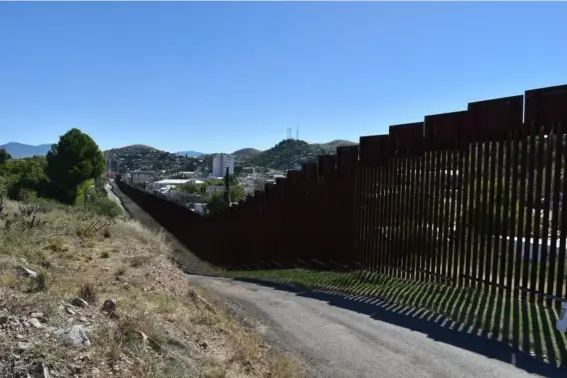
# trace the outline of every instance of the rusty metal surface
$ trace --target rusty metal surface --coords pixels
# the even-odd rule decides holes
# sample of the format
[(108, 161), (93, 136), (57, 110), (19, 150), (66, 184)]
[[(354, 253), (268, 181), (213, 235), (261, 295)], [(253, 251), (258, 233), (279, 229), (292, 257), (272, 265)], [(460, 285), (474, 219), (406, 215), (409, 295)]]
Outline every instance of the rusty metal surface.
[(467, 126), (468, 122), (468, 115), (467, 111), (460, 111), (456, 112), (424, 116), (424, 125), (425, 129), (424, 136), (427, 143), (430, 148), (437, 150), (455, 149), (458, 145), (459, 139), (462, 132)]
[(424, 138), (424, 122), (413, 123), (398, 125), (393, 125), (389, 127), (389, 133), (391, 141), (392, 156), (403, 157), (416, 156), (422, 153), (424, 144), (423, 142)]
[(490, 100), (474, 102), (468, 104), (468, 115), (469, 121), (463, 133), (463, 139), (473, 142), (478, 142), (494, 140), (494, 141), (505, 140), (507, 136), (522, 124), (523, 112), (523, 95)]
[(528, 90), (525, 93), (525, 123), (534, 122), (541, 124), (546, 124), (549, 128), (555, 122), (567, 120), (567, 85), (561, 85), (563, 86), (558, 86)]
[(360, 137), (359, 146), (359, 161), (361, 165), (371, 166), (381, 164), (387, 160), (388, 156), (389, 141), (390, 135), (377, 135), (375, 136), (366, 136)]

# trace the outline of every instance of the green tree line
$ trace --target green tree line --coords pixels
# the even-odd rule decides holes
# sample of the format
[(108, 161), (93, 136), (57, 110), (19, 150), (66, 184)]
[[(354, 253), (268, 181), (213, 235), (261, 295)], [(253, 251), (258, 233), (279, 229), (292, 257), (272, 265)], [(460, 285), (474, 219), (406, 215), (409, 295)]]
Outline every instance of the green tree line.
[[(7, 194), (9, 198), (16, 200), (23, 200), (35, 197), (55, 200), (61, 203), (72, 205), (80, 202), (91, 207), (97, 212), (112, 216), (117, 215), (117, 205), (107, 198), (102, 175), (106, 168), (105, 160), (102, 152), (92, 138), (78, 129), (73, 128), (61, 136), (58, 143), (52, 145), (51, 149), (46, 156), (38, 156), (20, 159), (12, 159), (9, 153), (4, 150), (0, 150), (0, 190)], [(91, 199), (87, 202), (81, 202), (80, 198)]]

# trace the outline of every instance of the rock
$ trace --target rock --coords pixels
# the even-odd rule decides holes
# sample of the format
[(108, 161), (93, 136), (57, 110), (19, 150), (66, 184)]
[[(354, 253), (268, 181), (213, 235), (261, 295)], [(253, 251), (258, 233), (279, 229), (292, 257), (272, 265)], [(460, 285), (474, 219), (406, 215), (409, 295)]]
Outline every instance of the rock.
[(112, 298), (108, 298), (110, 299), (105, 300), (103, 305), (102, 307), (102, 311), (113, 312), (116, 310), (116, 301)]
[(28, 318), (28, 323), (30, 323), (32, 325), (36, 328), (42, 328), (43, 326), (40, 321), (36, 318), (30, 318), (29, 320)]
[(76, 314), (75, 311), (74, 311), (70, 308), (69, 307), (65, 307), (65, 311), (70, 315), (74, 315)]
[(91, 344), (86, 330), (83, 325), (74, 325), (68, 328), (67, 328), (59, 333), (60, 340), (66, 345), (75, 346), (90, 346)]
[(200, 343), (199, 341), (199, 346), (204, 349), (207, 349), (208, 347), (208, 343), (205, 341), (201, 341)]
[(8, 314), (6, 312), (2, 311), (0, 311), (0, 325), (6, 324), (8, 321)]
[(88, 303), (83, 299), (79, 297), (75, 297), (72, 301), (71, 304), (78, 307), (87, 307), (88, 305)]
[(24, 267), (20, 267), (21, 270), (23, 274), (29, 277), (33, 277), (33, 278), (37, 277), (37, 273), (35, 271), (28, 269)]
[(48, 370), (47, 366), (45, 366), (42, 362), (41, 364), (42, 371), (43, 375), (43, 378), (50, 378), (49, 370)]
[(34, 346), (30, 343), (24, 342), (18, 342), (17, 345), (17, 349), (19, 352), (23, 352), (28, 350), (32, 348)]
[(10, 376), (13, 369), (14, 363), (14, 361), (6, 361), (0, 360), (0, 376), (2, 377), (6, 377)]
[(145, 343), (149, 342), (148, 341), (148, 337), (144, 332), (140, 331), (139, 330), (140, 336), (141, 334), (142, 340)]
[(86, 322), (89, 320), (84, 316), (82, 316), (78, 319), (82, 322)]
[(44, 314), (40, 312), (34, 312), (30, 314), (30, 317), (33, 318), (39, 319), (43, 318)]

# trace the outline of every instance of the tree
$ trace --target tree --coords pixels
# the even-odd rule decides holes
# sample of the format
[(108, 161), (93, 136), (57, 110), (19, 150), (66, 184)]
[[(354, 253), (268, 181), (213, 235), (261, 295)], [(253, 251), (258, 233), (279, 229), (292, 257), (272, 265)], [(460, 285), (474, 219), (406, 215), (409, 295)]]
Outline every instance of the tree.
[(89, 179), (94, 179), (100, 176), (105, 170), (105, 158), (97, 145), (91, 137), (77, 129), (73, 128), (60, 137), (59, 143), (53, 145), (47, 155), (47, 162), (46, 173), (49, 179), (61, 188), (61, 201), (73, 203), (78, 185)]
[(199, 186), (194, 183), (189, 182), (178, 187), (178, 189), (187, 193), (192, 194), (199, 193), (202, 191), (201, 190), (200, 186)]
[(231, 186), (233, 185), (237, 185), (238, 183), (238, 179), (236, 175), (234, 174), (230, 175), (229, 176), (229, 181)]
[(245, 191), (243, 186), (240, 185), (230, 186), (230, 198), (232, 202), (239, 202), (245, 199), (246, 196)]
[(220, 192), (213, 195), (212, 195), (207, 203), (207, 208), (210, 213), (215, 213), (223, 210), (227, 208), (228, 206), (223, 199), (223, 197), (224, 193)]
[(0, 149), (0, 164), (3, 164), (9, 160), (13, 158), (12, 157), (5, 149)]

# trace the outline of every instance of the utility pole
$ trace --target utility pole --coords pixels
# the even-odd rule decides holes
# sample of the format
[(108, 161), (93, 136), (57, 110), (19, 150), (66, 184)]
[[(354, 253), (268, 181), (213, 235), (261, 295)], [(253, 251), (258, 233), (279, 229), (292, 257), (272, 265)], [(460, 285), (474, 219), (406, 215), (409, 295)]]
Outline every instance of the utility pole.
[(230, 176), (229, 169), (227, 166), (226, 170), (225, 179), (225, 190), (223, 198), (224, 201), (227, 206), (230, 206), (230, 200), (231, 202), (230, 195)]

